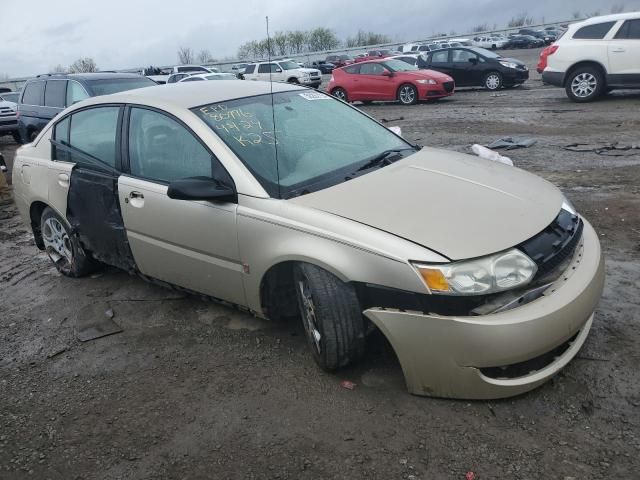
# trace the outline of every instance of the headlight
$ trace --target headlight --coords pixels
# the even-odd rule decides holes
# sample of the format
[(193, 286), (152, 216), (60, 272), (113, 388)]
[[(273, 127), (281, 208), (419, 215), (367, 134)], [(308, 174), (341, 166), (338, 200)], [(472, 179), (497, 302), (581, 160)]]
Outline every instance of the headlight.
[(566, 211), (572, 214), (573, 215), (577, 215), (577, 211), (571, 202), (565, 197), (562, 204), (561, 208)]
[(435, 294), (456, 295), (483, 295), (511, 289), (524, 285), (530, 282), (537, 272), (537, 266), (527, 255), (516, 249), (512, 249), (497, 254), (471, 260), (435, 265), (412, 263), (431, 292)]
[(417, 83), (421, 84), (436, 85), (437, 83), (435, 80), (431, 79), (421, 79), (417, 80)]
[(503, 66), (507, 68), (515, 69), (518, 68), (518, 64), (517, 64), (513, 62), (503, 61), (498, 62)]

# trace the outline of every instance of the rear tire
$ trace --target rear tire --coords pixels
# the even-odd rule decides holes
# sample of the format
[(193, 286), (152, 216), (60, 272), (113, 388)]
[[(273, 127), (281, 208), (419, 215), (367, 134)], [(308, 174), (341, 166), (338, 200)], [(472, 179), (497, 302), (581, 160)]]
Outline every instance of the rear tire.
[(343, 282), (332, 274), (314, 265), (306, 263), (300, 263), (294, 266), (294, 283), (298, 304), (308, 343), (314, 359), (320, 368), (330, 372), (361, 359), (365, 352), (365, 334), (364, 321), (355, 289), (350, 285)]
[(331, 93), (332, 95), (340, 100), (344, 101), (345, 103), (349, 103), (347, 92), (342, 88), (338, 87), (333, 89)]
[(287, 83), (294, 84), (299, 84), (299, 82), (297, 78), (291, 78), (287, 80)]
[(58, 271), (65, 276), (75, 278), (85, 276), (95, 270), (100, 265), (95, 260), (87, 255), (78, 240), (76, 236), (72, 235), (71, 230), (64, 219), (62, 219), (52, 208), (48, 207), (44, 209), (41, 218), (40, 229), (46, 252)]
[(569, 99), (578, 103), (584, 103), (593, 101), (599, 97), (606, 87), (603, 75), (599, 69), (591, 66), (580, 67), (571, 72), (566, 81), (565, 90)]

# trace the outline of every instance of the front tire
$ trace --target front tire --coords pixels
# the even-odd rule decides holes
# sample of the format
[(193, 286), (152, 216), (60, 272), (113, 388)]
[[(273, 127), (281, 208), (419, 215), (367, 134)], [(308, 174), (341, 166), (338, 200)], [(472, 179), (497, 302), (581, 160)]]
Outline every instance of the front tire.
[(502, 76), (499, 72), (490, 72), (485, 75), (484, 81), (484, 85), (486, 89), (492, 91), (496, 91), (502, 88), (503, 82)]
[(87, 255), (76, 237), (71, 234), (70, 228), (64, 220), (51, 208), (47, 206), (42, 214), (40, 227), (45, 250), (59, 272), (66, 276), (75, 278), (84, 276), (95, 270), (97, 266), (97, 262)]
[(397, 95), (398, 100), (401, 104), (406, 105), (413, 105), (417, 103), (418, 99), (418, 92), (415, 86), (410, 84), (404, 84), (399, 87)]
[(332, 90), (331, 94), (335, 97), (347, 103), (349, 102), (347, 92), (342, 88), (339, 87)]
[(341, 281), (330, 273), (312, 264), (301, 263), (294, 266), (294, 282), (299, 310), (303, 321), (306, 337), (314, 359), (320, 368), (330, 372), (361, 359), (365, 351), (365, 333), (363, 317), (355, 290), (352, 286)]
[(566, 93), (569, 99), (578, 103), (584, 103), (593, 101), (600, 96), (605, 87), (605, 83), (602, 73), (596, 68), (587, 66), (576, 69), (570, 74), (567, 80), (565, 88)]

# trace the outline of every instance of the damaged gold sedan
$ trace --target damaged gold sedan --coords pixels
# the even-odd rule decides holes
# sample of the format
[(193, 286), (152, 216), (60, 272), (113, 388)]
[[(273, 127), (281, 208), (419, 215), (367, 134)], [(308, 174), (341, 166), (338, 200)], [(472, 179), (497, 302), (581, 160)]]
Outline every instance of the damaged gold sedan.
[(16, 202), (24, 219), (31, 225), (37, 246), (46, 251), (61, 273), (77, 278), (104, 264), (240, 306), (262, 317), (274, 319), (296, 316), (302, 319), (311, 353), (320, 367), (331, 372), (363, 358), (367, 334), (375, 325), (388, 338), (401, 363), (410, 393), (471, 399), (507, 397), (533, 389), (562, 369), (576, 354), (587, 337), (603, 287), (604, 264), (597, 234), (553, 185), (519, 169), (457, 153), (412, 145), (353, 107), (324, 94), (293, 85), (254, 82), (220, 81), (154, 87), (85, 100), (65, 110), (30, 144), (19, 148), (13, 170)]

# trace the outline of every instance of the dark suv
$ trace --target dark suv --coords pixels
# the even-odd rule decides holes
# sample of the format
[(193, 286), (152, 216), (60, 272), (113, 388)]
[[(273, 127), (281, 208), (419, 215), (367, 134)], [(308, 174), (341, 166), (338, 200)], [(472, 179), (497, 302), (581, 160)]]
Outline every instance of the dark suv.
[(49, 121), (65, 108), (88, 97), (105, 95), (127, 90), (157, 85), (154, 81), (137, 74), (117, 73), (86, 73), (82, 74), (51, 74), (39, 75), (25, 83), (18, 107), (18, 128), (21, 141), (25, 143), (33, 141), (40, 131), (46, 126)]

